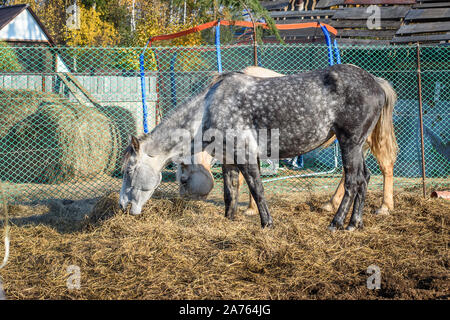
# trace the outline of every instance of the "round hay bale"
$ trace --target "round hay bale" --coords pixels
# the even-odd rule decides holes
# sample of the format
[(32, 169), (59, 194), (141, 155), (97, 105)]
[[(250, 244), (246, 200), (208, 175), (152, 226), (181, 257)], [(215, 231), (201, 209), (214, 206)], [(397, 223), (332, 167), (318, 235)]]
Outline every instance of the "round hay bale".
[(4, 180), (23, 183), (59, 183), (69, 180), (91, 178), (99, 174), (110, 174), (114, 169), (120, 148), (117, 129), (109, 119), (95, 108), (73, 103), (59, 99), (60, 101), (52, 101), (42, 102), (36, 112), (30, 115), (12, 127), (0, 143), (1, 149), (7, 151), (0, 159), (0, 177)]
[(24, 119), (35, 112), (43, 102), (57, 102), (61, 100), (59, 96), (55, 94), (37, 91), (20, 89), (0, 89), (0, 139), (6, 136), (11, 128), (18, 122)]

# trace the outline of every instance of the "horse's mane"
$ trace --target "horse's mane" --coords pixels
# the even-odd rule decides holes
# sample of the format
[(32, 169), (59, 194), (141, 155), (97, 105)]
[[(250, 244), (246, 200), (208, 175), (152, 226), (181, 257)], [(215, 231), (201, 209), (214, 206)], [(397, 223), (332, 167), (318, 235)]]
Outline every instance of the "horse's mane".
[(132, 148), (131, 144), (129, 145), (128, 145), (124, 152), (124, 154), (122, 160), (122, 165), (121, 172), (123, 173), (128, 162), (131, 156)]
[[(126, 149), (125, 148), (124, 153), (122, 159), (122, 165), (121, 172), (123, 173), (124, 170), (131, 156), (133, 149), (132, 143), (130, 142)], [(144, 134), (144, 135), (137, 138), (139, 141), (143, 141), (147, 135)]]
[[(240, 71), (235, 72), (227, 72), (221, 74), (217, 73), (213, 76), (212, 80), (209, 85), (205, 88), (204, 92), (208, 92), (213, 86), (217, 85), (226, 79), (237, 74), (244, 75), (246, 74)], [(130, 143), (125, 150), (122, 159), (122, 173), (124, 171), (133, 151), (133, 147)], [(172, 115), (178, 111), (178, 108), (175, 108), (168, 112), (168, 113), (165, 117), (152, 131), (153, 132), (162, 124), (166, 121), (170, 120), (171, 115)], [(190, 103), (198, 97), (198, 95), (191, 98), (182, 105), (186, 105)], [(151, 134), (147, 134), (139, 137), (138, 140), (143, 141)]]
[(210, 88), (215, 85), (229, 77), (238, 74), (245, 75), (245, 73), (240, 71), (234, 71), (232, 72), (218, 73), (214, 74), (213, 78), (208, 87), (209, 88)]

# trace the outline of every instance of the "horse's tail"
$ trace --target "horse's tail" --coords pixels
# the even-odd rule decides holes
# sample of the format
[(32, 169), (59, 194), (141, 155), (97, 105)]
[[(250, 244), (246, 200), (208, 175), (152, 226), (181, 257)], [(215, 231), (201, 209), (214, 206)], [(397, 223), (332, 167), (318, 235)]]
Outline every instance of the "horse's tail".
[(378, 77), (374, 77), (376, 81), (382, 88), (385, 94), (385, 102), (378, 121), (370, 136), (370, 147), (373, 153), (377, 155), (377, 158), (383, 157), (382, 158), (391, 160), (393, 164), (397, 156), (398, 147), (395, 135), (393, 123), (393, 110), (397, 100), (397, 94), (387, 80)]

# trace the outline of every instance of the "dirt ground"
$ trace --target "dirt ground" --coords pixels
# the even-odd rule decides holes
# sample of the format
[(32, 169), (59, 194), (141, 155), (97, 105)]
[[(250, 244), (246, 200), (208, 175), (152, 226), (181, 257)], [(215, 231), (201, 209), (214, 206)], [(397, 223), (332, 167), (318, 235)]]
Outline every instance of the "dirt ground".
[[(141, 216), (135, 217), (121, 212), (117, 206), (118, 194), (112, 193), (98, 200), (78, 201), (52, 201), (35, 206), (10, 205), (8, 211), (12, 217), (11, 238), (11, 252), (8, 265), (0, 273), (6, 299), (450, 299), (449, 262), (449, 232), (450, 202), (440, 199), (422, 199), (418, 192), (412, 193), (403, 192), (395, 195), (396, 210), (388, 217), (371, 214), (381, 201), (381, 193), (369, 192), (365, 212), (365, 229), (352, 232), (340, 231), (333, 234), (326, 229), (334, 214), (321, 211), (320, 206), (329, 196), (304, 193), (292, 195), (280, 194), (271, 196), (268, 201), (276, 226), (272, 229), (261, 229), (258, 216), (239, 215), (234, 222), (223, 217), (223, 200), (217, 197), (206, 202), (164, 198), (160, 195), (148, 203)], [(368, 267), (374, 265), (380, 269), (381, 289), (367, 289)], [(67, 283), (74, 278), (68, 266), (79, 266), (81, 278), (79, 289), (68, 289)], [(3, 254), (3, 242), (0, 249)]]

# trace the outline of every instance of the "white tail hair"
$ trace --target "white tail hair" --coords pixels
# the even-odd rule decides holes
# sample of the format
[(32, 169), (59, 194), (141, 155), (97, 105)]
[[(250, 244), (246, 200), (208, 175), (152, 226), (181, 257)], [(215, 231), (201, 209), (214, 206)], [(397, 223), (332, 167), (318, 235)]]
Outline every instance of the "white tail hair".
[(374, 77), (385, 93), (385, 102), (379, 119), (374, 129), (371, 134), (371, 149), (373, 153), (390, 160), (394, 163), (397, 156), (398, 146), (395, 135), (393, 123), (393, 112), (397, 99), (397, 94), (387, 80), (378, 77)]

